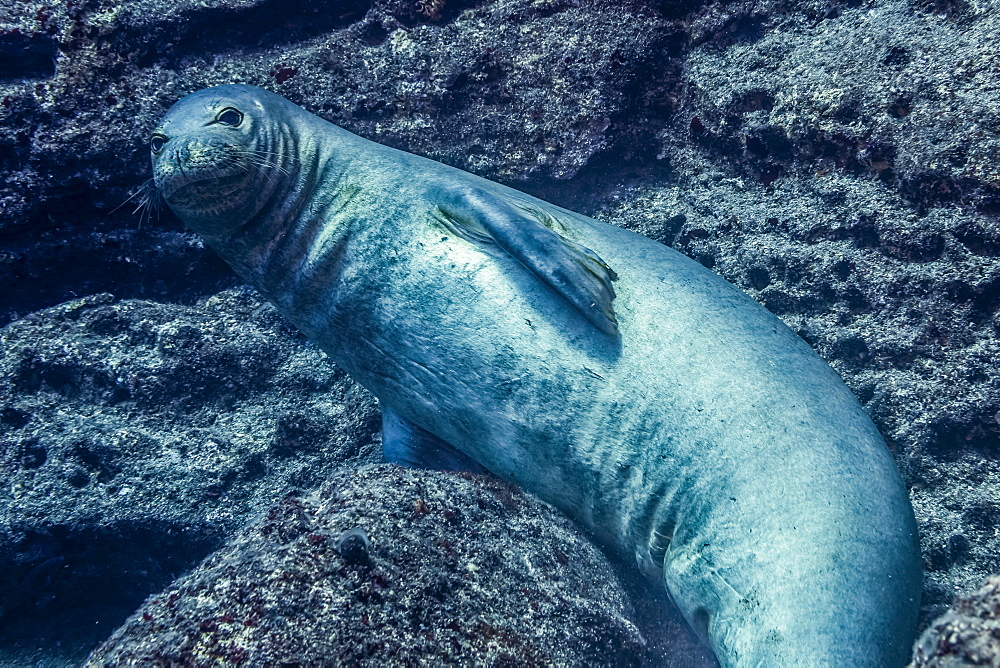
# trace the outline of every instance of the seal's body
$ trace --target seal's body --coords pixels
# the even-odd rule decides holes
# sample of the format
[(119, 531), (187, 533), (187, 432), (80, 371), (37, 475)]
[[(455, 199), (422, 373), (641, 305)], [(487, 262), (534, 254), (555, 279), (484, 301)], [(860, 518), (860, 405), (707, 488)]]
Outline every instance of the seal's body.
[(453, 168), (361, 139), (266, 91), (247, 86), (221, 86), (190, 95), (175, 105), (153, 137), (155, 183), (171, 208), (345, 370), (380, 399), (386, 417), (387, 452), (438, 445), (511, 480), (567, 512), (602, 541), (662, 578), (682, 612), (726, 666), (890, 666), (905, 664), (915, 628), (921, 578), (915, 525), (906, 490), (876, 429), (838, 377), (800, 338), (753, 300), (701, 265), (649, 239), (571, 212)]

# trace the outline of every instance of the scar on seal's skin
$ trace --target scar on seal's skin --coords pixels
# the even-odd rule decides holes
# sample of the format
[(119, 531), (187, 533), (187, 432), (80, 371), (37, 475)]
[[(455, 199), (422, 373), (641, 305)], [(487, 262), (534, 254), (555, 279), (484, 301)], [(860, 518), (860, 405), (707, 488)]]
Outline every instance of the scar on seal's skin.
[(559, 507), (604, 543), (662, 580), (675, 603), (725, 666), (892, 666), (906, 663), (915, 629), (921, 575), (915, 523), (906, 491), (878, 432), (839, 378), (799, 337), (753, 300), (701, 265), (658, 243), (450, 167), (364, 140), (267, 91), (249, 86), (218, 86), (187, 96), (171, 109), (151, 139), (155, 185), (169, 207), (381, 403), (386, 458), (406, 465), (492, 471)]

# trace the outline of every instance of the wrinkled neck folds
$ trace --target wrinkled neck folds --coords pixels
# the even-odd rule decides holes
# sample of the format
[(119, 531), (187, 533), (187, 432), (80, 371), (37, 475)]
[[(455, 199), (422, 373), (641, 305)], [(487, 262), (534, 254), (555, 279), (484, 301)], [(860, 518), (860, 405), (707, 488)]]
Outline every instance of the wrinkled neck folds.
[[(198, 201), (180, 216), (195, 230), (209, 241), (224, 239), (239, 233), (261, 219), (274, 218), (273, 214), (296, 204), (301, 198), (302, 166), (298, 157), (297, 139), (286, 123), (275, 120), (271, 122), (258, 122), (252, 136), (231, 138), (211, 148), (206, 147), (203, 138), (189, 141), (189, 151), (213, 152), (213, 163), (203, 170), (211, 177), (200, 191), (192, 193)], [(179, 201), (177, 205), (183, 206), (187, 202)], [(172, 207), (175, 203), (168, 199)]]

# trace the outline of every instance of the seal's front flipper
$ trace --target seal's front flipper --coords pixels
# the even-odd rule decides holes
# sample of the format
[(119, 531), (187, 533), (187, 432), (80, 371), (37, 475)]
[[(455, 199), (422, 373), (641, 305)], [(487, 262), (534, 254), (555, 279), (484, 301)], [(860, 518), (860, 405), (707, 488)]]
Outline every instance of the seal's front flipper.
[(545, 212), (515, 206), (500, 197), (478, 188), (460, 191), (448, 191), (439, 201), (440, 219), (453, 231), (467, 239), (482, 243), (494, 243), (519, 261), (573, 305), (587, 320), (601, 331), (613, 335), (617, 335), (617, 322), (612, 305), (615, 293), (612, 283), (617, 277), (614, 271), (592, 250), (567, 239), (549, 227), (555, 222)]
[(485, 469), (476, 462), (446, 442), (403, 418), (387, 405), (381, 404), (382, 422), (383, 456), (385, 461), (413, 468), (432, 469), (450, 471), (464, 471), (476, 473), (486, 473)]

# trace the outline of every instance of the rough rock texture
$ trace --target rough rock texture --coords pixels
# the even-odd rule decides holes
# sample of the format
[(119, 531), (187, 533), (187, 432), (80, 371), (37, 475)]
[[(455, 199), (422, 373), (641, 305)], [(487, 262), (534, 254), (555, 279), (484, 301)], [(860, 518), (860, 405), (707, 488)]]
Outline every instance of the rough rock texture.
[[(921, 530), (926, 572), (922, 626), (1000, 567), (1000, 111), (1000, 7), (990, 0), (593, 0), (177, 0), (0, 0), (0, 317), (18, 352), (35, 346), (44, 353), (41, 375), (3, 362), (1, 454), (13, 483), (0, 492), (7, 518), (28, 517), (20, 532), (0, 538), (0, 594), (53, 619), (51, 629), (83, 627), (99, 615), (84, 612), (71, 624), (53, 614), (52, 588), (107, 569), (98, 560), (102, 521), (131, 539), (124, 554), (139, 556), (123, 581), (138, 584), (116, 600), (133, 604), (179, 569), (202, 558), (248, 515), (296, 486), (294, 470), (309, 484), (372, 451), (373, 410), (370, 401), (348, 400), (342, 413), (332, 407), (352, 390), (343, 380), (268, 385), (295, 358), (300, 379), (330, 366), (278, 324), (248, 325), (247, 338), (230, 348), (216, 340), (230, 310), (205, 300), (237, 281), (168, 212), (140, 223), (125, 207), (110, 213), (149, 176), (146, 137), (164, 111), (184, 93), (223, 81), (262, 84), (359, 134), (501, 180), (563, 205), (648, 234), (712, 267), (779, 315), (841, 373), (885, 434), (909, 485)], [(185, 458), (161, 483), (174, 494), (142, 495), (141, 470), (168, 455), (146, 445), (114, 445), (116, 428), (199, 451), (213, 414), (225, 418), (234, 406), (237, 423), (206, 472), (200, 458)], [(243, 456), (270, 452), (277, 419), (272, 409), (317, 419), (313, 427), (290, 418), (286, 430), (359, 436), (355, 446), (323, 444), (303, 454), (291, 446), (260, 474), (242, 473)], [(163, 337), (211, 343), (187, 360), (223, 383), (194, 382), (186, 399), (188, 371), (142, 332), (143, 317), (156, 329), (188, 324), (194, 329)], [(247, 499), (214, 524), (204, 490), (228, 470)], [(75, 454), (74, 428), (122, 453), (111, 467)], [(16, 633), (0, 616), (0, 649), (21, 642), (54, 648), (60, 633), (30, 641), (30, 623)], [(102, 291), (151, 302), (71, 303), (24, 318), (40, 309)], [(133, 503), (96, 491), (99, 485), (139, 491)], [(105, 324), (87, 324), (104, 308), (119, 313)], [(24, 481), (37, 479), (50, 496), (29, 493)], [(223, 302), (257, 299), (246, 293), (223, 293)], [(134, 387), (108, 360), (145, 382)], [(344, 446), (362, 455), (338, 459)]]
[(1000, 666), (1000, 583), (1000, 577), (991, 577), (975, 592), (957, 599), (946, 614), (937, 619), (922, 635), (915, 645), (913, 661), (909, 668), (949, 668), (963, 666)]
[(89, 665), (496, 665), (638, 665), (645, 649), (642, 637), (630, 619), (629, 601), (602, 554), (559, 513), (493, 477), (410, 471), (388, 464), (334, 476), (318, 493), (301, 498), (289, 497), (184, 578), (152, 597), (89, 659)]
[[(33, 314), (0, 330), (0, 462), (5, 477), (0, 500), (0, 658), (22, 663), (31, 650), (82, 630), (96, 644), (150, 593), (203, 558), (233, 532), (289, 491), (311, 489), (340, 467), (377, 458), (379, 418), (373, 399), (281, 320), (272, 307), (247, 288), (221, 293), (198, 307), (175, 306), (96, 295)], [(5, 647), (4, 639), (26, 653)]]

